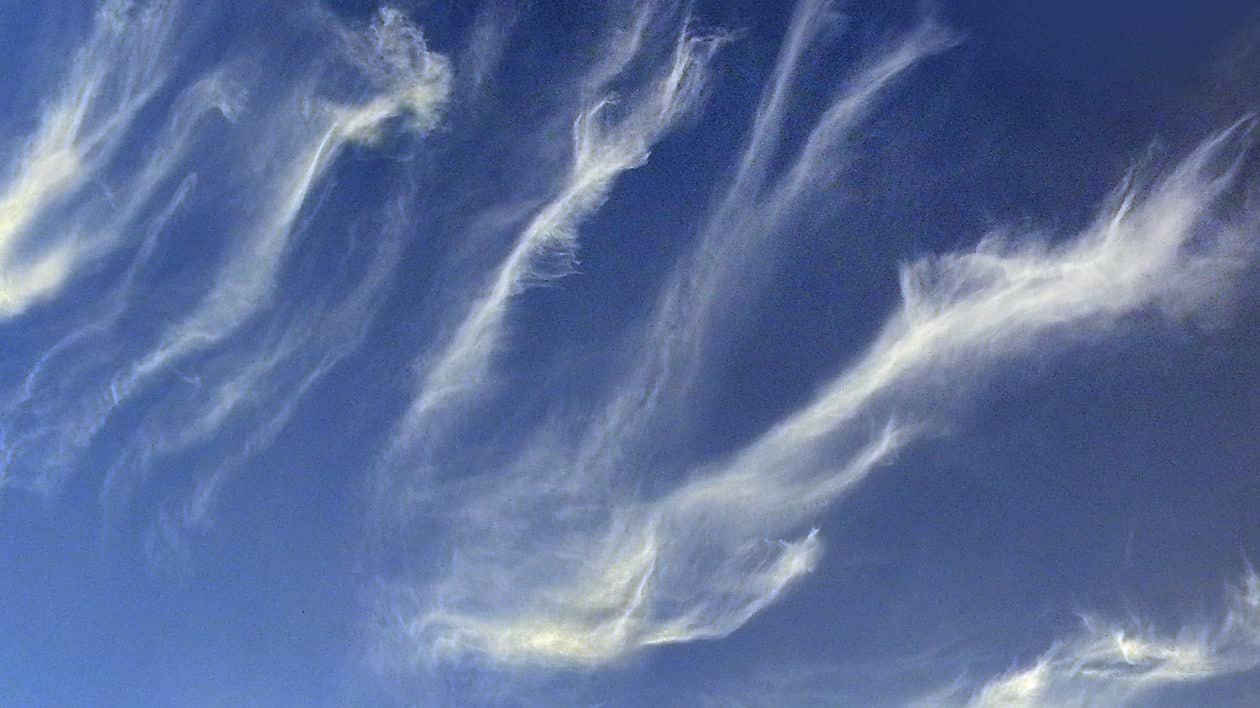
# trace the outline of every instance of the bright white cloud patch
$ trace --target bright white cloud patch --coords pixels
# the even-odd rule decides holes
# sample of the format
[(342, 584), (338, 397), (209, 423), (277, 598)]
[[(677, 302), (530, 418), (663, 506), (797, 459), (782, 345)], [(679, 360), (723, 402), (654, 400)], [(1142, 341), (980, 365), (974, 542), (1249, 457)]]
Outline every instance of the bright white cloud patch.
[[(451, 90), (451, 70), (445, 57), (429, 50), (419, 29), (398, 11), (386, 8), (356, 27), (330, 16), (317, 18), (326, 49), (279, 91), (265, 85), (245, 60), (231, 55), (185, 88), (163, 80), (159, 70), (184, 50), (166, 29), (181, 12), (175, 3), (144, 5), (107, 4), (100, 12), (93, 36), (76, 56), (65, 99), (53, 103), (21, 164), (11, 200), (23, 208), (4, 210), (6, 240), (28, 239), (39, 256), (12, 271), (9, 301), (16, 315), (38, 294), (20, 283), (58, 284), (74, 263), (130, 245), (130, 261), (101, 304), (33, 364), (3, 413), (10, 482), (46, 492), (59, 488), (118, 409), (161, 383), (162, 399), (108, 469), (102, 495), (110, 516), (120, 509), (157, 459), (213, 441), (222, 428), (249, 411), (268, 420), (243, 446), (255, 451), (276, 435), (299, 398), (361, 340), (405, 243), (399, 206), (387, 196), (378, 205), (386, 224), (376, 241), (377, 256), (354, 280), (329, 283), (318, 299), (328, 310), (299, 313), (275, 307), (278, 284), (307, 230), (298, 217), (312, 207), (312, 196), (348, 145), (373, 146), (394, 119), (408, 134), (421, 135), (435, 128)], [(137, 277), (154, 274), (156, 254), (181, 236), (170, 223), (195, 202), (198, 182), (201, 190), (228, 190), (222, 216), (230, 226), (204, 291), (179, 314), (167, 309), (150, 339), (133, 338), (124, 349), (110, 347), (94, 357), (91, 347), (118, 338), (120, 328), (147, 316)], [(149, 157), (115, 194), (90, 196), (79, 206), (61, 204), (53, 219), (60, 241), (37, 227), (39, 212), (74, 189), (93, 193), (116, 174), (107, 160), (125, 140), (139, 140)], [(161, 130), (148, 141), (129, 127), (137, 109), (164, 89), (175, 94)], [(213, 484), (205, 483), (186, 516), (191, 525), (204, 518)], [(220, 163), (209, 176), (196, 174), (212, 139)], [(200, 117), (214, 109), (233, 122), (210, 125)], [(250, 326), (267, 332), (248, 341), (231, 340)], [(225, 460), (213, 480), (241, 462)]]
[(0, 318), (12, 318), (57, 292), (77, 269), (119, 247), (132, 220), (169, 174), (170, 162), (200, 115), (214, 108), (231, 112), (231, 99), (211, 84), (194, 84), (152, 145), (148, 162), (124, 174), (111, 190), (101, 182), (127, 139), (135, 137), (136, 116), (166, 84), (173, 26), (180, 15), (172, 2), (156, 2), (142, 8), (121, 0), (112, 0), (98, 10), (91, 36), (75, 54), (63, 82), (42, 110), (38, 127), (16, 151), (17, 157), (0, 178)]

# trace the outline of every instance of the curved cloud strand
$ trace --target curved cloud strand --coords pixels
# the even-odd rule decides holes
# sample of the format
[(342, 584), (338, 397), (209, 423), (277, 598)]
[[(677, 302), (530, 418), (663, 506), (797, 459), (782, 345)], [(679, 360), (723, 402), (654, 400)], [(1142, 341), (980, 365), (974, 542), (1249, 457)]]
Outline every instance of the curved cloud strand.
[[(354, 274), (359, 280), (332, 279), (321, 297), (329, 311), (298, 316), (275, 300), (278, 282), (310, 233), (314, 196), (347, 146), (370, 148), (395, 131), (421, 137), (437, 126), (451, 91), (452, 75), (447, 58), (429, 50), (421, 31), (399, 11), (383, 8), (369, 21), (354, 27), (332, 16), (317, 16), (314, 30), (329, 41), (310, 58), (308, 69), (279, 91), (269, 90), (244, 59), (230, 54), (188, 86), (164, 85), (122, 48), (140, 47), (170, 63), (184, 48), (160, 32), (180, 9), (170, 2), (138, 7), (109, 2), (99, 15), (96, 33), (76, 59), (77, 96), (114, 83), (137, 84), (131, 103), (120, 102), (97, 133), (84, 139), (53, 130), (68, 151), (93, 155), (94, 170), (55, 185), (40, 177), (47, 168), (24, 168), (49, 196), (95, 180), (118, 183), (118, 172), (103, 158), (105, 145), (117, 150), (137, 102), (163, 87), (176, 91), (142, 161), (110, 196), (58, 211), (53, 223), (69, 234), (84, 234), (72, 249), (76, 258), (103, 257), (113, 248), (134, 242), (129, 261), (98, 301), (76, 315), (81, 322), (39, 355), (0, 412), (0, 428), (4, 428), (8, 483), (46, 492), (57, 491), (119, 409), (144, 395), (154, 411), (108, 468), (101, 497), (113, 518), (156, 461), (214, 439), (229, 423), (255, 415), (272, 420), (244, 448), (259, 449), (282, 428), (297, 401), (361, 340), (406, 243), (399, 221), (382, 227), (378, 262)], [(152, 279), (180, 235), (176, 226), (184, 209), (199, 208), (198, 191), (240, 195), (223, 205), (223, 223), (230, 226), (205, 292), (194, 303), (177, 296), (149, 337), (119, 338), (153, 305), (137, 293), (142, 277)], [(223, 166), (208, 176), (191, 171), (209, 160), (203, 140), (215, 137)], [(201, 117), (215, 110), (232, 121), (228, 137)], [(248, 328), (270, 330), (270, 335), (225, 347), (237, 334)], [(75, 104), (90, 119), (104, 110), (80, 95)], [(26, 162), (35, 165), (57, 150), (40, 148)], [(290, 317), (290, 322), (262, 321), (261, 314)], [(205, 512), (188, 517), (197, 524)], [(240, 465), (227, 460), (224, 471)]]
[(286, 135), (285, 153), (297, 158), (277, 172), (273, 194), (262, 220), (225, 264), (217, 280), (199, 307), (165, 334), (160, 344), (110, 387), (115, 402), (127, 396), (148, 377), (191, 352), (210, 346), (231, 334), (268, 300), (284, 255), (294, 234), (294, 221), (312, 189), (346, 145), (374, 140), (385, 121), (403, 115), (409, 124), (421, 131), (431, 129), (451, 88), (447, 59), (428, 51), (421, 34), (396, 11), (383, 9), (362, 37), (340, 28), (348, 56), (369, 73), (382, 92), (361, 104), (348, 106), (322, 101), (308, 108), (313, 114), (294, 147), (294, 136)]
[(321, 306), (298, 313), (285, 312), (252, 348), (235, 352), (215, 367), (205, 367), (185, 396), (171, 396), (164, 405), (156, 407), (109, 470), (101, 491), (106, 514), (119, 519), (132, 491), (161, 462), (184, 451), (195, 450), (226, 434), (240, 436), (236, 451), (212, 462), (194, 465), (198, 479), (177, 513), (165, 518), (164, 543), (173, 543), (182, 531), (206, 528), (224, 487), (250, 459), (267, 448), (286, 427), (307, 395), (362, 343), (394, 275), (405, 240), (402, 234), (408, 210), (396, 207), (379, 234), (381, 243), (347, 293), (333, 288)]
[(1030, 665), (996, 677), (977, 690), (965, 703), (970, 708), (1111, 705), (1144, 705), (1158, 690), (1178, 685), (1201, 683), (1249, 671), (1260, 665), (1260, 579), (1250, 570), (1239, 586), (1231, 589), (1227, 609), (1218, 623), (1187, 626), (1174, 635), (1166, 635), (1146, 627), (1109, 622), (1095, 617), (1084, 617), (1080, 631), (1054, 645)]
[(403, 620), (392, 629), (419, 659), (470, 653), (505, 664), (601, 664), (648, 645), (724, 636), (740, 626), (811, 570), (822, 549), (820, 534), (808, 526), (822, 508), (844, 496), (899, 449), (932, 427), (926, 402), (963, 395), (968, 382), (1047, 343), (1103, 335), (1124, 316), (1149, 306), (1180, 314), (1192, 310), (1245, 263), (1245, 240), (1220, 221), (1238, 157), (1251, 131), (1248, 122), (1209, 138), (1170, 171), (1151, 182), (1126, 184), (1086, 230), (1054, 246), (1031, 238), (991, 237), (972, 250), (921, 260), (901, 269), (902, 302), (868, 350), (809, 401), (736, 454), (696, 470), (676, 489), (638, 502), (625, 486), (609, 486), (577, 469), (562, 473), (563, 457), (526, 460), (511, 475), (461, 489), (468, 508), (454, 517), (459, 540), (444, 579), (423, 592), (394, 597), (391, 613)]
[(706, 335), (732, 320), (724, 293), (759, 288), (756, 272), (771, 263), (787, 237), (786, 226), (808, 208), (811, 198), (832, 186), (844, 156), (842, 148), (852, 132), (903, 76), (927, 58), (953, 47), (957, 38), (930, 19), (874, 54), (833, 98), (783, 172), (767, 184), (768, 165), (777, 157), (783, 118), (803, 53), (838, 21), (828, 2), (805, 2), (798, 6), (770, 82), (761, 100), (735, 174), (704, 222), (695, 252), (681, 264), (662, 293), (641, 346), (646, 353), (599, 418), (588, 430), (580, 463), (583, 468), (608, 469), (652, 434), (653, 413), (659, 406), (678, 413), (708, 357)]
[[(603, 203), (618, 176), (645, 163), (652, 145), (693, 108), (703, 91), (707, 64), (723, 40), (719, 37), (692, 36), (685, 29), (679, 35), (669, 62), (659, 67), (645, 85), (623, 97), (605, 96), (587, 108), (572, 122), (569, 168), (554, 196), (535, 213), (441, 350), (424, 365), (416, 396), (395, 435), (394, 449), (400, 451), (429, 432), (429, 428), (448, 406), (475, 394), (485, 381), (486, 371), (503, 335), (512, 299), (532, 282), (566, 273), (577, 246), (579, 224)], [(617, 69), (600, 66), (595, 84), (601, 88), (631, 61), (640, 44), (647, 13), (641, 14), (629, 38), (617, 43), (629, 47), (609, 54)]]
[[(107, 235), (70, 230), (58, 217), (62, 212), (85, 210), (96, 219), (105, 217), (100, 180), (133, 129), (137, 114), (165, 84), (171, 37), (177, 14), (174, 4), (162, 1), (140, 9), (123, 0), (110, 0), (97, 12), (92, 33), (76, 54), (57, 94), (41, 112), (38, 129), (19, 148), (16, 160), (0, 184), (0, 319), (16, 318), (35, 303), (53, 296), (90, 255), (117, 245)], [(142, 203), (163, 175), (163, 151), (157, 150), (147, 167), (132, 176), (121, 190), (129, 211)], [(85, 224), (102, 230), (102, 223)]]

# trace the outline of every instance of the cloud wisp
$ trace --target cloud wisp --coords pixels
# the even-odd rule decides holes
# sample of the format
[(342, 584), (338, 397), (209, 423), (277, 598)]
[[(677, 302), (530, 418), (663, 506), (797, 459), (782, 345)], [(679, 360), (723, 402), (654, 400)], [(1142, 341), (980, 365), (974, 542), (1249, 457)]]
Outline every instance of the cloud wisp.
[(770, 165), (779, 157), (782, 125), (804, 54), (840, 22), (829, 1), (799, 3), (768, 87), (763, 94), (733, 177), (717, 198), (698, 235), (697, 249), (681, 262), (663, 291), (641, 338), (643, 354), (595, 423), (586, 432), (580, 467), (587, 469), (609, 469), (658, 431), (651, 427), (656, 408), (665, 407), (673, 419), (687, 408), (686, 400), (703, 365), (713, 357), (709, 334), (735, 319), (723, 295), (736, 289), (757, 291), (788, 236), (788, 226), (810, 206), (812, 198), (834, 186), (846, 158), (843, 149), (849, 136), (903, 76), (921, 62), (955, 45), (957, 38), (930, 18), (867, 58), (812, 126), (799, 150), (773, 180), (769, 176)]
[(933, 428), (931, 401), (964, 403), (967, 385), (1037, 349), (1104, 335), (1130, 314), (1149, 308), (1178, 315), (1193, 311), (1246, 263), (1247, 241), (1232, 224), (1225, 200), (1252, 129), (1248, 121), (1212, 136), (1161, 176), (1124, 183), (1084, 231), (1054, 244), (1035, 234), (992, 235), (972, 249), (911, 262), (901, 270), (902, 305), (892, 313), (868, 350), (805, 403), (737, 452), (692, 471), (673, 489), (650, 497), (634, 493), (633, 479), (602, 476), (569, 466), (583, 443), (555, 442), (495, 479), (458, 485), (459, 510), (450, 513), (454, 549), (440, 582), (404, 585), (386, 601), (394, 649), (410, 650), (413, 661), (472, 654), (494, 663), (533, 665), (596, 665), (617, 660), (645, 646), (720, 637), (736, 630), (812, 569), (822, 553), (822, 535), (812, 525), (822, 510), (842, 498), (903, 447)]
[(989, 680), (964, 702), (970, 708), (1042, 706), (1132, 705), (1145, 703), (1162, 688), (1201, 683), (1249, 671), (1260, 665), (1260, 580), (1250, 568), (1239, 585), (1230, 589), (1228, 603), (1222, 617), (1216, 622), (1185, 626), (1175, 634), (1165, 634), (1146, 626), (1112, 622), (1086, 615), (1078, 632), (1056, 643), (1032, 663)]
[[(79, 122), (98, 132), (86, 138), (65, 126), (63, 103), (53, 103), (40, 134), (20, 172), (28, 193), (36, 180), (48, 199), (26, 201), (32, 209), (77, 185), (118, 179), (102, 148), (122, 144), (135, 103), (161, 89), (174, 93), (162, 128), (153, 135), (149, 160), (129, 174), (111, 206), (61, 210), (58, 223), (66, 232), (96, 235), (75, 253), (105, 255), (101, 242), (122, 245), (131, 231), (143, 234), (101, 299), (76, 315), (81, 322), (40, 353), (0, 412), (5, 437), (7, 483), (45, 493), (58, 491), (117, 411), (142, 396), (149, 414), (107, 468), (101, 500), (116, 513), (148, 474), (154, 462), (213, 440), (224, 427), (256, 415), (265, 419), (241, 448), (250, 452), (265, 446), (284, 426), (298, 401), (363, 339), (408, 240), (397, 197), (415, 198), (410, 186), (381, 199), (382, 214), (395, 216), (367, 220), (381, 229), (372, 263), (357, 268), (362, 249), (347, 254), (346, 278), (336, 278), (307, 293), (307, 304), (321, 302), (327, 309), (296, 311), (277, 295), (278, 283), (303, 249), (302, 237), (316, 238), (315, 199), (341, 155), (351, 146), (369, 149), (394, 132), (421, 137), (436, 127), (451, 93), (452, 73), (446, 57), (429, 50), (421, 31), (400, 12), (388, 8), (356, 26), (329, 15), (316, 15), (313, 31), (327, 40), (309, 59), (304, 72), (277, 90), (252, 68), (248, 53), (230, 54), (186, 87), (150, 76), (188, 51), (196, 37), (173, 39), (160, 32), (180, 9), (166, 2), (138, 7), (109, 2), (98, 16), (95, 33), (77, 56), (69, 93), (86, 117)], [(217, 265), (201, 297), (190, 301), (179, 281), (164, 280), (185, 210), (207, 208), (200, 194), (234, 195), (222, 208), (222, 223), (230, 227), (221, 248), (207, 257)], [(54, 184), (45, 179), (43, 162), (64, 152), (92, 154), (92, 170)], [(224, 462), (189, 506), (188, 524), (204, 524), (212, 493), (248, 455)], [(95, 127), (97, 94), (117, 83), (137, 86)], [(207, 137), (219, 141), (216, 173), (198, 175), (194, 170), (213, 161), (205, 154)], [(229, 132), (200, 119), (214, 109), (231, 119)], [(166, 289), (174, 299), (154, 318), (153, 297)], [(13, 234), (28, 234), (35, 218), (19, 215)], [(156, 65), (146, 70), (131, 53)], [(151, 198), (168, 189), (165, 203)], [(137, 325), (150, 317), (160, 326)]]
[(46, 112), (37, 133), (30, 138), (0, 193), (0, 253), (3, 259), (5, 275), (0, 300), (8, 317), (25, 309), (31, 300), (58, 286), (65, 277), (69, 259), (64, 247), (37, 257), (20, 270), (14, 267), (14, 255), (26, 230), (51, 204), (88, 178), (89, 166), (84, 164), (88, 153), (99, 147), (107, 155), (118, 143), (116, 123), (128, 121), (142, 101), (152, 92), (150, 70), (123, 79), (117, 89), (121, 96), (117, 110), (100, 116), (99, 96), (106, 91), (97, 65), (110, 54), (134, 51), (141, 55), (156, 53), (153, 46), (135, 47), (120, 46), (119, 5), (104, 8), (97, 18), (93, 35), (78, 55), (58, 99)]
[[(731, 635), (765, 620), (845, 542), (835, 524), (896, 473), (899, 454), (956, 430), (999, 384), (1028, 378), (1021, 370), (1126, 335), (1146, 346), (1146, 326), (1216, 321), (1257, 265), (1256, 119), (1187, 117), (1164, 161), (1149, 157), (1125, 175), (1112, 167), (1021, 149), (1037, 118), (1005, 101), (1025, 88), (1019, 67), (981, 65), (1000, 52), (977, 10), (861, 9), (830, 0), (695, 6), (682, 0), (538, 4), (499, 0), (406, 10), (341, 2), (85, 0), (82, 34), (53, 68), (39, 39), (19, 48), (1, 84), (40, 99), (0, 124), (0, 503), (51, 500), (101, 528), (109, 544), (137, 542), (135, 564), (185, 577), (208, 571), (185, 595), (213, 610), (271, 608), (270, 625), (329, 636), (271, 635), (265, 650), (304, 643), (292, 662), (356, 651), (373, 685), (417, 679), (436, 692), (486, 679), (507, 703), (515, 681), (548, 687), (571, 678), (616, 691), (648, 652), (723, 664)], [(889, 637), (899, 664), (855, 639), (845, 666), (774, 656), (726, 688), (762, 687), (809, 703), (837, 696), (902, 697), (943, 686), (927, 702), (969, 706), (1141, 703), (1167, 690), (1260, 669), (1260, 579), (1250, 568), (1219, 619), (1174, 630), (1089, 617), (1054, 644), (973, 674), (970, 659), (907, 645), (928, 636)], [(860, 513), (899, 532), (925, 522), (920, 508), (867, 508)], [(0, 558), (34, 577), (67, 578), (29, 546)], [(1028, 204), (1043, 228), (980, 213), (988, 204)], [(748, 12), (748, 29), (713, 27), (703, 14)], [(704, 696), (724, 682), (688, 676), (676, 695)], [(963, 156), (977, 173), (940, 175), (936, 161)], [(219, 542), (227, 562), (197, 564), (201, 549)], [(110, 601), (139, 586), (121, 567)], [(888, 562), (898, 572), (922, 561), (912, 548)], [(51, 27), (62, 11), (34, 5), (28, 14)], [(323, 625), (287, 612), (308, 599)], [(923, 583), (880, 600), (917, 602)], [(904, 223), (920, 223), (931, 235), (901, 241)], [(896, 244), (949, 244), (887, 257)], [(285, 576), (278, 594), (249, 571)], [(896, 493), (929, 495), (921, 474)], [(846, 300), (857, 305), (841, 322), (827, 317)], [(1074, 179), (1096, 191), (1079, 203)], [(257, 554), (231, 547), (258, 539)]]
[[(396, 11), (383, 9), (363, 36), (338, 27), (346, 48), (346, 55), (373, 79), (380, 92), (360, 104), (344, 105), (302, 97), (310, 114), (298, 135), (281, 133), (286, 143), (283, 154), (295, 155), (297, 159), (277, 170), (265, 213), (227, 261), (203, 302), (188, 316), (165, 333), (159, 344), (109, 387), (114, 404), (132, 394), (146, 379), (187, 355), (227, 338), (269, 300), (285, 255), (295, 234), (294, 223), (314, 186), (347, 145), (374, 141), (385, 122), (402, 115), (410, 125), (421, 132), (432, 128), (451, 88), (447, 59), (428, 51), (421, 34)], [(281, 116), (277, 118), (291, 125), (292, 116)]]
[[(415, 397), (396, 432), (392, 444), (395, 455), (404, 453), (418, 438), (431, 445), (437, 423), (446, 418), (449, 408), (474, 397), (486, 383), (487, 373), (505, 331), (513, 299), (530, 284), (567, 274), (577, 247), (581, 222), (604, 202), (619, 175), (646, 163), (652, 145), (695, 107), (704, 89), (707, 65), (724, 40), (722, 36), (693, 35), (684, 22), (668, 61), (655, 68), (650, 78), (621, 97), (607, 93), (581, 111), (572, 124), (569, 165), (553, 196), (534, 214), (445, 343), (423, 363)], [(587, 82), (602, 93), (634, 59), (653, 14), (645, 9), (636, 18), (634, 28), (620, 40)]]
[(141, 8), (122, 0), (110, 0), (97, 12), (91, 33), (73, 58), (57, 92), (43, 107), (35, 132), (22, 140), (12, 164), (0, 183), (0, 318), (11, 319), (56, 294), (78, 270), (105, 257), (124, 244), (124, 230), (169, 175), (181, 145), (203, 114), (215, 109), (229, 116), (234, 110), (231, 99), (211, 77), (185, 91), (145, 162), (121, 174), (113, 168), (122, 147), (135, 136), (137, 115), (168, 83), (174, 30), (180, 18), (174, 2), (156, 2)]

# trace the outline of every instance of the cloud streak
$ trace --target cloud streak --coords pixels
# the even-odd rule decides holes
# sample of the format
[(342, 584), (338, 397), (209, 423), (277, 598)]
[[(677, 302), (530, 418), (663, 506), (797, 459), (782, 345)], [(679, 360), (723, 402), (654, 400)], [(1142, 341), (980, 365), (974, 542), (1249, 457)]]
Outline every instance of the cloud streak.
[(698, 235), (698, 247), (680, 266), (665, 287), (643, 337), (643, 355), (599, 420), (587, 433), (582, 468), (609, 468), (659, 431), (651, 427), (656, 409), (684, 410), (702, 366), (715, 356), (709, 334), (735, 321), (726, 294), (736, 290), (756, 291), (772, 268), (792, 219), (801, 215), (815, 197), (833, 186), (846, 157), (843, 148), (851, 133), (906, 73), (923, 61), (956, 45), (957, 38), (929, 17), (913, 30), (867, 58), (854, 76), (830, 102), (782, 173), (768, 183), (770, 166), (778, 155), (784, 117), (804, 54), (841, 21), (828, 1), (799, 3), (769, 84), (761, 99), (734, 175), (717, 199)]
[[(11, 319), (25, 313), (31, 306), (56, 294), (80, 267), (118, 247), (118, 230), (166, 176), (171, 135), (186, 130), (199, 114), (225, 103), (204, 89), (186, 97), (182, 113), (167, 128), (167, 136), (144, 167), (129, 177), (120, 192), (126, 201), (121, 215), (107, 214), (101, 206), (100, 181), (133, 130), (137, 115), (166, 84), (172, 32), (179, 15), (172, 2), (157, 2), (140, 8), (122, 0), (110, 0), (98, 10), (91, 35), (75, 55), (56, 97), (42, 110), (37, 130), (25, 140), (11, 169), (0, 184), (0, 319)], [(68, 211), (79, 213), (80, 224), (65, 224), (60, 215)]]
[(644, 646), (721, 637), (740, 627), (814, 567), (822, 551), (821, 534), (810, 526), (822, 510), (848, 494), (899, 450), (932, 429), (932, 401), (965, 403), (968, 384), (1044, 347), (1105, 335), (1129, 314), (1149, 308), (1180, 315), (1193, 311), (1246, 263), (1246, 240), (1220, 216), (1252, 125), (1246, 122), (1210, 137), (1176, 165), (1153, 180), (1126, 182), (1084, 231), (1053, 245), (1033, 234), (990, 236), (971, 249), (908, 263), (901, 272), (902, 301), (867, 351), (801, 406), (734, 454), (691, 471), (674, 490), (643, 499), (628, 487), (567, 466), (564, 455), (540, 455), (490, 483), (460, 485), (457, 494), (467, 506), (454, 514), (455, 550), (442, 579), (426, 591), (393, 599), (394, 635), (417, 661), (472, 654), (495, 663), (595, 665), (615, 661)]
[(445, 58), (429, 52), (419, 31), (395, 10), (382, 10), (362, 36), (338, 27), (347, 55), (379, 86), (379, 94), (360, 104), (347, 106), (321, 101), (308, 108), (314, 114), (300, 136), (284, 135), (289, 153), (298, 157), (278, 171), (273, 193), (261, 220), (226, 263), (208, 295), (196, 309), (164, 335), (160, 344), (111, 385), (111, 395), (116, 402), (128, 396), (153, 374), (190, 353), (212, 345), (230, 335), (269, 300), (282, 260), (295, 234), (294, 223), (311, 190), (346, 145), (373, 141), (386, 121), (403, 115), (410, 126), (422, 132), (432, 128), (450, 90), (449, 66)]
[(987, 681), (965, 703), (970, 708), (1041, 706), (1134, 705), (1148, 700), (1160, 690), (1177, 685), (1195, 684), (1245, 672), (1260, 666), (1260, 580), (1250, 568), (1239, 585), (1230, 589), (1228, 603), (1222, 617), (1214, 623), (1186, 626), (1174, 635), (1163, 634), (1149, 627), (1126, 625), (1086, 615), (1078, 632), (1056, 643), (1032, 663)]
[[(53, 104), (11, 191), (27, 211), (7, 212), (6, 233), (26, 237), (38, 211), (76, 189), (88, 191), (92, 182), (118, 182), (120, 171), (105, 158), (126, 141), (147, 141), (147, 156), (111, 194), (59, 212), (55, 223), (70, 234), (93, 232), (93, 240), (74, 240), (73, 257), (102, 259), (136, 232), (143, 234), (101, 300), (78, 314), (81, 324), (65, 333), (36, 359), (0, 413), (9, 483), (50, 494), (60, 488), (119, 409), (143, 397), (150, 413), (108, 468), (101, 494), (109, 518), (126, 509), (126, 499), (147, 477), (154, 462), (214, 439), (225, 426), (274, 405), (258, 432), (245, 438), (243, 456), (222, 466), (213, 489), (284, 427), (298, 401), (362, 340), (406, 242), (397, 219), (381, 227), (379, 258), (350, 281), (331, 281), (324, 313), (309, 311), (299, 317), (277, 300), (278, 283), (311, 233), (312, 198), (347, 147), (371, 148), (393, 132), (422, 137), (437, 125), (451, 93), (452, 73), (447, 58), (429, 49), (419, 29), (403, 13), (387, 8), (354, 27), (330, 15), (316, 15), (314, 31), (327, 41), (301, 73), (275, 91), (240, 56), (230, 54), (183, 88), (158, 72), (187, 49), (164, 31), (181, 9), (168, 1), (141, 6), (110, 2), (99, 12), (95, 33), (77, 56), (65, 100)], [(138, 290), (181, 286), (154, 276), (166, 268), (182, 210), (206, 207), (196, 199), (201, 192), (239, 195), (224, 205), (222, 221), (229, 229), (203, 296), (191, 303), (177, 295), (150, 327), (136, 328), (154, 307)], [(161, 127), (149, 135), (129, 129), (134, 113), (160, 89), (174, 89), (175, 98), (163, 106)], [(222, 167), (213, 176), (197, 175), (194, 167), (207, 163), (205, 139), (216, 138)], [(52, 172), (62, 154), (92, 157), (61, 178)], [(229, 134), (200, 118), (214, 110), (231, 120)], [(203, 494), (188, 522), (202, 524), (212, 495)], [(232, 341), (245, 331), (268, 333), (249, 342)], [(182, 176), (164, 204), (153, 199)], [(195, 385), (163, 385), (178, 377)], [(83, 114), (72, 121), (64, 115), (73, 108)]]
[[(979, 67), (995, 47), (972, 48), (941, 14), (853, 11), (831, 0), (754, 11), (750, 30), (712, 28), (678, 0), (636, 0), (562, 12), (495, 0), (444, 12), (240, 1), (197, 10), (179, 0), (88, 0), (97, 10), (48, 86), (42, 69), (1, 82), (43, 99), (0, 136), (0, 502), (24, 491), (71, 505), (113, 541), (133, 539), (153, 569), (199, 576), (198, 552), (233, 522), (225, 544), (265, 527), (264, 549), (226, 570), (212, 567), (187, 596), (220, 603), (243, 567), (287, 574), (273, 610), (315, 609), (334, 643), (357, 631), (373, 678), (418, 679), (432, 704), (470, 698), (485, 678), (496, 702), (512, 703), (516, 680), (576, 698), (633, 681), (635, 660), (657, 647), (719, 640), (765, 620), (847, 541), (833, 523), (909, 449), (954, 431), (1013, 372), (1158, 323), (1213, 320), (1256, 265), (1255, 119), (1198, 123), (1191, 142), (1118, 178), (1094, 166), (977, 159), (977, 178), (949, 175), (960, 194), (914, 193), (923, 161), (1026, 139), (1000, 122), (1019, 112), (976, 86), (1012, 69)], [(776, 654), (736, 681), (693, 677), (659, 694), (815, 703), (842, 696), (895, 700), (957, 680), (923, 699), (928, 705), (1075, 705), (1155, 701), (1163, 691), (1260, 669), (1260, 579), (1249, 569), (1219, 618), (1175, 630), (1090, 616), (1044, 651), (972, 675), (970, 658), (916, 645), (927, 632), (846, 645), (842, 666)], [(1005, 171), (1118, 182), (1103, 199), (1083, 205), (1052, 188), (1040, 196), (1064, 211), (1036, 217), (1065, 227), (956, 228), (985, 205), (1027, 196)], [(896, 264), (875, 263), (886, 243), (835, 269), (862, 272), (853, 282), (823, 284), (817, 270), (839, 240), (904, 223), (925, 223), (945, 246)], [(829, 325), (871, 333), (829, 366), (806, 346), (852, 344), (847, 333), (796, 332), (872, 282), (887, 264), (886, 299)], [(898, 534), (924, 520), (917, 509), (862, 509)], [(966, 129), (918, 131), (941, 110)], [(364, 616), (342, 617), (350, 590), (361, 590)], [(902, 572), (922, 559), (911, 549), (887, 563)], [(777, 47), (762, 43), (761, 25), (784, 26)], [(361, 512), (353, 530), (325, 511)], [(880, 600), (915, 602), (922, 584)], [(862, 207), (913, 202), (904, 214)], [(872, 195), (885, 183), (907, 193)]]
[[(685, 25), (675, 41), (669, 61), (655, 68), (650, 79), (624, 96), (605, 95), (583, 110), (572, 123), (569, 166), (554, 195), (534, 214), (445, 343), (423, 363), (417, 393), (391, 443), (396, 456), (420, 438), (434, 435), (433, 426), (453, 404), (476, 396), (486, 383), (487, 371), (506, 331), (512, 300), (531, 284), (567, 274), (577, 248), (580, 224), (606, 200), (618, 176), (646, 163), (652, 145), (695, 107), (703, 92), (708, 64), (725, 39), (721, 36), (694, 36)], [(634, 28), (615, 43), (607, 58), (586, 81), (602, 92), (634, 59), (653, 14), (646, 9), (636, 16)]]

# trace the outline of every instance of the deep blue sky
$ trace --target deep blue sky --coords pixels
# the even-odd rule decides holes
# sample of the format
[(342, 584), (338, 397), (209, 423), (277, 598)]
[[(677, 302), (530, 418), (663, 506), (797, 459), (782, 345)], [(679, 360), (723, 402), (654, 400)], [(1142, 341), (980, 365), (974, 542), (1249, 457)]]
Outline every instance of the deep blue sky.
[(1260, 693), (1260, 428), (1260, 163), (1253, 148), (1260, 97), (1260, 14), (1249, 2), (615, 2), (192, 2), (107, 0), (0, 4), (0, 704), (17, 706), (738, 705), (1251, 705)]

